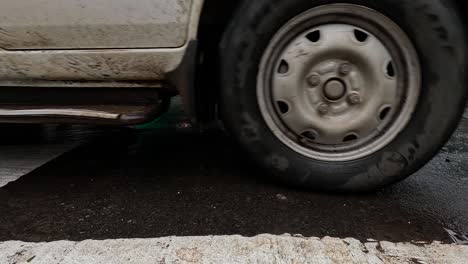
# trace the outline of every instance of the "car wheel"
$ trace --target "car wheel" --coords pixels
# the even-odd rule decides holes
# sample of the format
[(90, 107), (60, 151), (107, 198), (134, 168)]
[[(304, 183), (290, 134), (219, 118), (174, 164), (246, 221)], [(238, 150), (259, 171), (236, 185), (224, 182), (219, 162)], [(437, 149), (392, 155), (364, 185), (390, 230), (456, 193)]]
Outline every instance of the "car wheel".
[(270, 170), (272, 177), (296, 186), (322, 190), (345, 191), (365, 191), (374, 190), (404, 179), (419, 169), (431, 159), (449, 138), (461, 118), (467, 95), (465, 87), (465, 44), (462, 27), (453, 8), (446, 1), (432, 0), (428, 1), (354, 0), (343, 3), (321, 0), (244, 1), (226, 32), (221, 46), (222, 80), (223, 85), (222, 96), (223, 117), (227, 126), (259, 163)]

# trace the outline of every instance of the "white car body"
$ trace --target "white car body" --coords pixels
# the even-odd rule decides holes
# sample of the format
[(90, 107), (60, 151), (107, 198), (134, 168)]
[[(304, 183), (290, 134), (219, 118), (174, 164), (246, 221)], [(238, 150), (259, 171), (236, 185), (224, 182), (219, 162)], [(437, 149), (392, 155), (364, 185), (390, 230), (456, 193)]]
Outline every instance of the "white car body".
[(107, 82), (111, 86), (132, 86), (131, 81), (156, 81), (165, 79), (168, 73), (175, 71), (180, 64), (191, 40), (196, 40), (199, 20), (204, 0), (34, 0), (5, 0), (1, 2), (0, 15), (0, 86), (24, 85), (45, 86), (73, 86), (85, 82)]

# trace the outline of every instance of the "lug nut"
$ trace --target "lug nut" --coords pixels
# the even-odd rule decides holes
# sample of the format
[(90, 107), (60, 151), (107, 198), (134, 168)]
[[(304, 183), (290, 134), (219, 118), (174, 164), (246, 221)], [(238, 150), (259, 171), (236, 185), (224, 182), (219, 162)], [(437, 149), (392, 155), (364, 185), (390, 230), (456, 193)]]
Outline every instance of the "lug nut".
[(339, 70), (340, 74), (343, 75), (347, 75), (351, 72), (352, 68), (350, 64), (348, 63), (344, 63), (340, 65)]
[(307, 80), (309, 85), (312, 87), (316, 87), (316, 86), (320, 85), (321, 81), (321, 79), (319, 75), (315, 74), (311, 75), (310, 75)]
[(327, 114), (329, 111), (329, 106), (327, 105), (328, 104), (323, 103), (319, 104), (319, 105), (317, 109), (320, 114), (323, 115)]
[(356, 93), (355, 93), (348, 95), (348, 100), (350, 104), (357, 105), (355, 104), (360, 104), (362, 100), (360, 94)]

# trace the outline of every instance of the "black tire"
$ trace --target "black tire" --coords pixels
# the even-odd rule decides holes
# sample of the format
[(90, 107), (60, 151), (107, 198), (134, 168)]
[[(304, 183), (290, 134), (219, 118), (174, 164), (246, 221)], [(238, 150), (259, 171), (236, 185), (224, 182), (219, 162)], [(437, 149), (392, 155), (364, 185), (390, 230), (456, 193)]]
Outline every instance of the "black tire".
[(417, 107), (411, 121), (395, 140), (379, 151), (367, 157), (347, 162), (327, 162), (310, 159), (290, 149), (274, 136), (262, 117), (257, 100), (256, 90), (257, 76), (261, 58), (273, 35), (292, 18), (311, 8), (337, 2), (332, 0), (258, 0), (244, 1), (225, 33), (221, 46), (222, 103), (223, 117), (226, 125), (248, 151), (261, 165), (269, 170), (274, 178), (288, 184), (315, 190), (342, 191), (372, 191), (403, 180), (426, 164), (448, 140), (456, 128), (462, 116), (467, 96), (465, 71), (466, 61), (466, 46), (463, 29), (456, 11), (447, 1), (439, 0), (349, 0), (340, 2), (362, 5), (377, 10), (397, 23), (406, 33), (417, 50), (422, 68), (422, 90)]

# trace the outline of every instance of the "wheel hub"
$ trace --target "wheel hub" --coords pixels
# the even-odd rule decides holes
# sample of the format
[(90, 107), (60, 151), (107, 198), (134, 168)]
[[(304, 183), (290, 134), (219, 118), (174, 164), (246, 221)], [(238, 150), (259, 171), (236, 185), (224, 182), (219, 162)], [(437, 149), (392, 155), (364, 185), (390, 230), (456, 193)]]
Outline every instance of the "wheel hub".
[(325, 85), (323, 89), (323, 92), (327, 100), (334, 101), (341, 99), (345, 95), (346, 91), (346, 87), (344, 83), (340, 80), (336, 79), (333, 79), (328, 81)]

